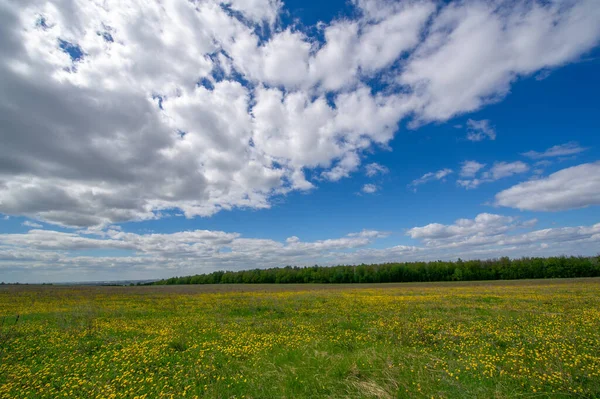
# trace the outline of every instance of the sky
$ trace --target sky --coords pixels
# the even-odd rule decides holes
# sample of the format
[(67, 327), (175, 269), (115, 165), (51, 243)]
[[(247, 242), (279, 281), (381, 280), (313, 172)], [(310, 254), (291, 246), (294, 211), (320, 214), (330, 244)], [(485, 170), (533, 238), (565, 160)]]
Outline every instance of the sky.
[(196, 0), (0, 0), (0, 281), (21, 283), (145, 279), (265, 267), (494, 258), (505, 257), (600, 254), (600, 77), (600, 5), (597, 0), (334, 1)]

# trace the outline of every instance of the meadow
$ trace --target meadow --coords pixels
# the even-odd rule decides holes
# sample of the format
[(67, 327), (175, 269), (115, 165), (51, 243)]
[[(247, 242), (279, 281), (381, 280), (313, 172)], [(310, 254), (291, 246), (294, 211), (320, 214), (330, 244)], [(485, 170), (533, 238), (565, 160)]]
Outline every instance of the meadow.
[(353, 285), (233, 285), (108, 287), (0, 286), (0, 398), (429, 398), (600, 397), (600, 278), (577, 279)]

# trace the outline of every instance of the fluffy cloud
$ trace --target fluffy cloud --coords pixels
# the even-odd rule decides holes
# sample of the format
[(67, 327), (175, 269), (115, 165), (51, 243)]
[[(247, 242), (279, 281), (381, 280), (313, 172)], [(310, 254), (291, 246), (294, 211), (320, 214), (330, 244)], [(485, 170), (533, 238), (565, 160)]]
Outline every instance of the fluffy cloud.
[[(312, 241), (303, 241), (294, 235), (283, 242), (264, 238), (246, 238), (237, 233), (203, 230), (187, 231), (168, 234), (138, 234), (113, 230), (71, 233), (48, 230), (33, 229), (23, 234), (0, 234), (0, 270), (5, 281), (56, 281), (106, 279), (152, 278), (208, 272), (216, 270), (234, 270), (291, 265), (301, 265), (401, 261), (485, 258), (504, 256), (543, 256), (568, 254), (595, 255), (600, 238), (600, 224), (535, 230), (536, 219), (523, 221), (514, 217), (483, 213), (472, 219), (460, 219), (449, 225), (434, 223), (409, 229), (405, 233), (416, 241), (415, 245), (398, 245), (374, 248), (370, 246), (378, 239), (391, 236), (389, 232), (364, 230), (341, 237)], [(96, 252), (95, 256), (85, 255), (90, 250)]]
[(259, 22), (263, 21), (272, 24), (277, 20), (281, 6), (284, 4), (279, 0), (231, 0), (223, 2), (223, 4), (228, 5), (233, 10), (241, 12), (245, 17), (253, 21)]
[(358, 1), (357, 6), (362, 15), (358, 20), (336, 20), (330, 25), (323, 28), (324, 42), (308, 62), (307, 83), (317, 86), (320, 90), (331, 91), (349, 88), (362, 78), (372, 76), (395, 62), (407, 52), (414, 49), (419, 43), (420, 35), (425, 24), (436, 8), (432, 1), (394, 4), (386, 1)]
[(370, 163), (365, 166), (366, 172), (365, 172), (368, 177), (373, 177), (379, 174), (385, 174), (389, 173), (389, 169), (386, 167), (377, 163)]
[(476, 142), (481, 141), (487, 138), (491, 140), (496, 140), (496, 133), (494, 128), (490, 124), (490, 120), (483, 120), (479, 121), (471, 119), (467, 120), (468, 133), (467, 134), (467, 140)]
[(409, 187), (417, 188), (416, 186), (424, 184), (431, 181), (438, 180), (443, 180), (447, 176), (453, 173), (453, 169), (445, 168), (434, 172), (429, 172), (425, 174), (419, 178), (412, 181), (409, 185)]
[(507, 231), (517, 226), (515, 218), (486, 213), (478, 214), (475, 219), (459, 219), (452, 225), (445, 225), (437, 223), (433, 223), (422, 227), (416, 227), (408, 230), (407, 233), (411, 238), (422, 239), (427, 242), (451, 239), (461, 238), (479, 235), (496, 235)]
[[(487, 257), (514, 254), (511, 256), (536, 255), (553, 255), (568, 253), (594, 254), (593, 246), (597, 244), (600, 239), (600, 223), (590, 226), (565, 227), (536, 230), (531, 229), (538, 223), (536, 219), (521, 222), (518, 218), (484, 213), (478, 215), (473, 219), (459, 219), (454, 224), (448, 225), (434, 223), (421, 227), (412, 228), (407, 231), (407, 235), (423, 242), (428, 250), (439, 253), (470, 254), (466, 257), (481, 256)], [(531, 230), (522, 232), (518, 230)]]
[(483, 164), (476, 161), (464, 161), (461, 168), (460, 172), (460, 176), (463, 177), (474, 177), (480, 170), (486, 166), (486, 164)]
[(294, 190), (311, 190), (319, 179), (340, 180), (359, 170), (364, 152), (375, 146), (387, 146), (402, 119), (414, 117), (414, 122), (440, 121), (476, 109), (505, 95), (514, 79), (573, 61), (598, 44), (600, 10), (594, 0), (534, 2), (508, 7), (506, 2), (469, 1), (444, 5), (433, 1), (395, 3), (371, 0), (355, 1), (355, 16), (304, 30), (280, 24), (283, 2), (275, 0), (189, 2), (184, 0), (120, 2), (11, 0), (0, 2), (0, 120), (0, 213), (25, 216), (65, 226), (94, 227), (127, 221), (157, 219), (175, 209), (189, 217), (206, 216), (233, 208), (268, 208), (272, 197)]
[[(457, 181), (457, 184), (468, 189), (477, 188), (480, 184), (494, 181), (514, 175), (526, 172), (529, 170), (529, 166), (521, 161), (514, 162), (496, 162), (489, 170), (482, 173), (480, 178), (468, 179), (461, 179)], [(469, 173), (473, 172), (471, 177), (474, 177), (479, 170), (484, 166), (472, 161), (468, 161), (463, 164), (463, 169), (467, 167), (466, 172)]]
[(525, 2), (483, 1), (452, 2), (441, 10), (432, 22), (425, 40), (409, 58), (403, 73), (397, 77), (398, 82), (414, 88), (420, 103), (417, 117), (418, 121), (446, 120), (454, 115), (475, 110), (488, 103), (498, 101), (509, 92), (510, 84), (520, 76), (528, 76), (541, 69), (555, 68), (578, 56), (598, 42), (600, 10), (595, 0), (570, 2), (564, 1), (529, 1)]
[(521, 161), (511, 162), (513, 163), (503, 162), (499, 162), (495, 163), (491, 169), (483, 174), (483, 178), (486, 179), (497, 180), (502, 178), (511, 176), (517, 174), (523, 173), (529, 170), (529, 166)]
[(553, 146), (542, 152), (533, 151), (529, 151), (522, 154), (527, 157), (534, 159), (546, 158), (562, 156), (567, 156), (577, 154), (583, 152), (588, 148), (581, 147), (578, 143), (574, 142), (570, 142), (561, 145), (557, 145)]
[[(343, 237), (307, 242), (303, 242), (297, 237), (290, 237), (283, 243), (269, 239), (245, 238), (236, 233), (201, 230), (180, 232), (169, 234), (137, 234), (111, 230), (86, 234), (34, 229), (24, 234), (0, 234), (0, 269), (5, 273), (16, 270), (22, 273), (35, 268), (38, 279), (46, 273), (70, 273), (71, 279), (100, 272), (108, 276), (113, 268), (118, 269), (120, 278), (132, 276), (170, 275), (177, 270), (189, 273), (219, 269), (235, 269), (321, 262), (327, 259), (331, 262), (340, 251), (354, 250), (368, 245), (375, 239), (387, 236), (385, 232), (366, 230)], [(125, 251), (125, 256), (82, 256), (80, 251), (86, 250), (103, 251), (107, 254), (117, 251)]]
[(370, 194), (375, 193), (378, 189), (379, 188), (375, 185), (373, 184), (365, 184), (362, 188), (361, 190), (362, 192)]
[(595, 205), (600, 205), (600, 162), (579, 165), (561, 170), (547, 177), (518, 184), (497, 194), (495, 198), (496, 205), (515, 208), (523, 210), (546, 211), (557, 211), (585, 207)]

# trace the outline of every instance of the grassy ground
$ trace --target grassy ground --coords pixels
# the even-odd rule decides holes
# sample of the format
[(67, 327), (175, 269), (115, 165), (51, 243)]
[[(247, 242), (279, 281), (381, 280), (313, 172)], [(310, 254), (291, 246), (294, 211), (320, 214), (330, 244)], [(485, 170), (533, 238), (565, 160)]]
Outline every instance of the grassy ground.
[(321, 398), (431, 398), (600, 397), (600, 279), (475, 283), (395, 284), (371, 286), (184, 286), (134, 287), (0, 287), (0, 398)]

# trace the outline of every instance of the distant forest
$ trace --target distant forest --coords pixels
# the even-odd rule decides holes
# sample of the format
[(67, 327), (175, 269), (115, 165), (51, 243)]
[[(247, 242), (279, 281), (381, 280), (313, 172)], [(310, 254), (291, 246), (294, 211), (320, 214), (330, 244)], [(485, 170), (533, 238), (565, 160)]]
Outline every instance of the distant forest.
[(423, 282), (492, 280), (590, 277), (600, 276), (600, 255), (595, 257), (560, 257), (511, 259), (507, 257), (492, 260), (446, 261), (394, 263), (330, 266), (294, 267), (290, 266), (275, 268), (238, 271), (217, 271), (212, 273), (166, 279), (150, 283), (156, 285), (193, 284), (253, 284), (344, 283)]

